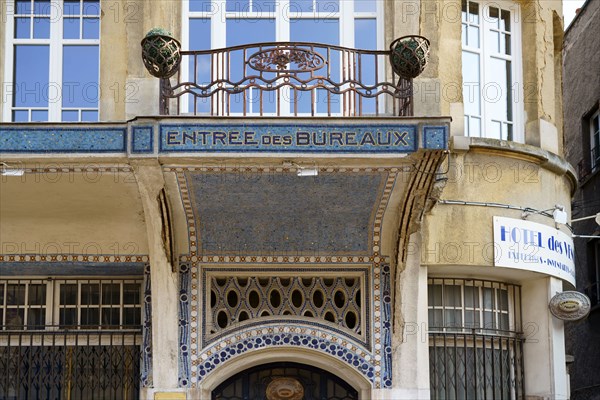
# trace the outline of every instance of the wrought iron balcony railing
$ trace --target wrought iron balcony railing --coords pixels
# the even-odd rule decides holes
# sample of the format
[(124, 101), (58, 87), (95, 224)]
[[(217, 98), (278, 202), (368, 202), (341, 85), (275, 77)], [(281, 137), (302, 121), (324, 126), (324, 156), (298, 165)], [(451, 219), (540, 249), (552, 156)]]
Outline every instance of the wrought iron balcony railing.
[(161, 78), (160, 101), (160, 111), (162, 115), (180, 114), (222, 116), (242, 115), (275, 116), (351, 116), (382, 115), (412, 116), (412, 102), (413, 90), (412, 79), (401, 77), (392, 70), (389, 61), (392, 51), (360, 50), (330, 45), (301, 42), (272, 42), (245, 45), (213, 50), (181, 51), (181, 68), (169, 79)]

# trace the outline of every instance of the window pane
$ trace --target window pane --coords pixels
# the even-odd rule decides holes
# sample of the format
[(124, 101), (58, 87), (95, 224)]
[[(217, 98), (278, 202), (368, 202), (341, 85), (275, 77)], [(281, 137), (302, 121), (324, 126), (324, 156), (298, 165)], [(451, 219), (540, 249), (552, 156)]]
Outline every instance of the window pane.
[(83, 39), (99, 39), (99, 19), (95, 18), (83, 18)]
[(472, 287), (467, 285), (464, 289), (464, 298), (465, 306), (471, 308), (478, 308), (479, 306), (479, 292), (478, 288)]
[(249, 0), (226, 0), (226, 11), (231, 12), (246, 12), (250, 11)]
[(50, 39), (50, 18), (33, 18), (33, 39)]
[(77, 305), (77, 295), (78, 289), (76, 284), (64, 284), (60, 286), (60, 305)]
[(475, 48), (480, 48), (479, 37), (479, 28), (475, 26), (469, 26), (468, 29), (468, 46)]
[(120, 294), (120, 284), (102, 284), (102, 304), (107, 305), (117, 305), (121, 303)]
[(466, 115), (480, 115), (481, 100), (480, 97), (480, 64), (479, 54), (466, 51), (463, 51), (462, 60), (463, 88), (463, 97), (465, 112)]
[(479, 6), (478, 4), (473, 2), (469, 2), (468, 9), (469, 7), (469, 11), (468, 15), (469, 19), (469, 23), (477, 25), (479, 25), (480, 22), (479, 17)]
[(32, 9), (30, 0), (17, 0), (16, 3), (16, 14), (31, 14)]
[(318, 12), (322, 12), (326, 14), (329, 14), (339, 12), (339, 0), (316, 0), (316, 4), (317, 10)]
[(49, 15), (50, 13), (50, 0), (34, 0), (34, 14), (39, 15)]
[(73, 326), (77, 325), (77, 309), (73, 308), (61, 308), (59, 314), (59, 325), (62, 326)]
[(213, 6), (212, 5), (211, 0), (190, 0), (189, 3), (189, 11), (200, 11), (209, 12), (211, 11)]
[(77, 0), (76, 1), (70, 0), (65, 0), (63, 8), (65, 16), (66, 15), (79, 15), (81, 12), (80, 6), (80, 2)]
[(17, 111), (13, 111), (13, 122), (29, 122), (29, 115), (28, 111), (24, 110), (15, 110)]
[(98, 111), (83, 110), (81, 114), (82, 114), (81, 119), (82, 122), (97, 122), (99, 118), (98, 117)]
[(80, 324), (83, 326), (97, 326), (100, 324), (99, 317), (99, 309), (97, 308), (82, 308), (81, 311), (81, 319)]
[(120, 324), (120, 310), (117, 308), (102, 308), (102, 327), (118, 327)]
[(510, 16), (510, 12), (506, 10), (501, 10), (500, 29), (503, 30), (511, 32)]
[[(190, 19), (189, 26), (189, 37), (190, 49), (195, 50), (211, 49), (211, 28), (210, 19)], [(194, 81), (200, 85), (205, 85), (209, 83), (211, 79), (211, 55), (195, 57), (189, 57), (189, 80)], [(209, 112), (210, 101), (201, 101), (204, 99), (198, 99), (195, 112)], [(189, 112), (194, 112), (194, 98), (189, 95)]]
[(136, 304), (134, 305), (140, 304), (140, 284), (123, 284), (123, 297), (124, 295), (123, 303), (126, 304)]
[(14, 105), (18, 107), (42, 107), (48, 105), (49, 61), (49, 46), (45, 45), (19, 45), (15, 47), (15, 94), (13, 100)]
[(8, 284), (7, 287), (7, 300), (6, 305), (25, 305), (25, 284)]
[(48, 111), (46, 110), (32, 110), (31, 115), (31, 122), (47, 122), (48, 120)]
[(491, 288), (483, 288), (483, 300), (484, 308), (487, 309), (492, 309), (495, 307), (494, 290)]
[(63, 84), (62, 103), (63, 107), (83, 107), (96, 108), (98, 103), (98, 72), (99, 74), (98, 46), (63, 46)]
[(63, 39), (80, 39), (80, 18), (63, 18)]
[(13, 308), (8, 308), (10, 309), (6, 309), (6, 324), (8, 327), (8, 329), (19, 329), (23, 327), (24, 321), (24, 309), (22, 308), (17, 309)]
[(357, 12), (376, 12), (377, 0), (354, 0), (354, 11)]
[(252, 11), (257, 12), (275, 12), (276, 3), (275, 0), (252, 0)]
[(355, 44), (356, 48), (360, 49), (377, 50), (377, 23), (375, 17), (370, 19), (355, 19)]
[(75, 122), (79, 121), (79, 115), (78, 111), (62, 111), (62, 119), (60, 119), (64, 122)]
[(15, 21), (15, 38), (23, 39), (24, 38), (30, 38), (30, 23), (31, 19), (29, 18), (16, 18)]
[(100, 6), (99, 1), (95, 0), (84, 0), (83, 3), (83, 14), (86, 15), (94, 15), (99, 16), (100, 14)]
[(314, 11), (313, 6), (313, 1), (311, 0), (291, 0), (290, 3), (290, 10), (292, 13), (297, 12), (312, 12)]
[(447, 307), (459, 307), (462, 305), (461, 296), (461, 287), (456, 285), (445, 285), (444, 288), (444, 305)]
[(27, 318), (28, 318), (27, 324), (29, 328), (39, 328), (45, 326), (45, 312), (46, 312), (45, 308), (34, 308), (28, 310)]
[(124, 316), (123, 325), (141, 325), (141, 312), (140, 308), (127, 308), (125, 309), (124, 310)]
[(99, 284), (81, 284), (81, 298), (80, 305), (99, 305)]
[(46, 305), (46, 284), (30, 284), (28, 288), (28, 305)]

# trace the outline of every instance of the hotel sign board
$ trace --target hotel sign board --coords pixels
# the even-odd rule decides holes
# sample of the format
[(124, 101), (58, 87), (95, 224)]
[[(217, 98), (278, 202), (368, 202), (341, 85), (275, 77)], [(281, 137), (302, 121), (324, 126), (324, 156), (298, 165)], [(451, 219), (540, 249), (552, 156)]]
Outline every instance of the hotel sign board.
[(493, 217), (494, 243), (494, 266), (512, 268), (537, 272), (556, 277), (575, 285), (575, 269), (573, 240), (570, 236), (553, 227), (524, 220), (500, 217)]

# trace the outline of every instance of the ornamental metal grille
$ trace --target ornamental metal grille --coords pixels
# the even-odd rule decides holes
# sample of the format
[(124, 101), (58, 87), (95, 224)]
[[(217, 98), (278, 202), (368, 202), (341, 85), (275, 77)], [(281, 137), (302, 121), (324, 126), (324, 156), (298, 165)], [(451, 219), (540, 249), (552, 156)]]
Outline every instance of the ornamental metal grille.
[(521, 323), (521, 295), (519, 286), (496, 281), (461, 279), (431, 278), (428, 285), (430, 379), (432, 399), (480, 399), (484, 398), (507, 399), (519, 399), (524, 397), (523, 337)]
[(350, 385), (331, 373), (315, 367), (294, 363), (275, 363), (258, 366), (242, 372), (230, 378), (215, 389), (211, 396), (211, 400), (236, 400), (251, 399), (255, 400), (288, 399), (321, 400), (358, 400), (358, 392)]
[(22, 400), (29, 399), (134, 399), (139, 397), (142, 334), (141, 327), (141, 279), (18, 279), (0, 280), (0, 399)]
[(412, 116), (413, 80), (398, 75), (387, 68), (391, 51), (362, 50), (311, 42), (264, 42), (210, 50), (181, 51), (181, 64), (189, 66), (188, 76), (179, 72), (173, 76), (172, 80), (162, 78), (160, 92), (160, 112), (164, 115), (183, 113), (197, 115), (228, 116), (234, 115), (287, 116), (341, 115), (346, 116), (389, 115)]
[(305, 276), (297, 274), (296, 276), (259, 277), (239, 276), (230, 277), (210, 276), (210, 282), (208, 319), (209, 337), (217, 335), (229, 329), (257, 319), (289, 318), (298, 317), (311, 321), (316, 321), (340, 329), (353, 336), (361, 338), (364, 332), (365, 317), (363, 313), (362, 302), (364, 280), (362, 276), (353, 275), (341, 277), (331, 276)]

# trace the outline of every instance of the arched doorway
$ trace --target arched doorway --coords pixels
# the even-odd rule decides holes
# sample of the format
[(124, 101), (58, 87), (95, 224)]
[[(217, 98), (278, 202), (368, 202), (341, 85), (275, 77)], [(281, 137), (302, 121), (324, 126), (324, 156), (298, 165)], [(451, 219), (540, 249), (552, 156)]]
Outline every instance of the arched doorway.
[(212, 392), (211, 399), (216, 400), (340, 400), (358, 400), (358, 392), (351, 386), (336, 376), (322, 369), (298, 363), (280, 362), (261, 365), (245, 370), (231, 377), (221, 384)]

